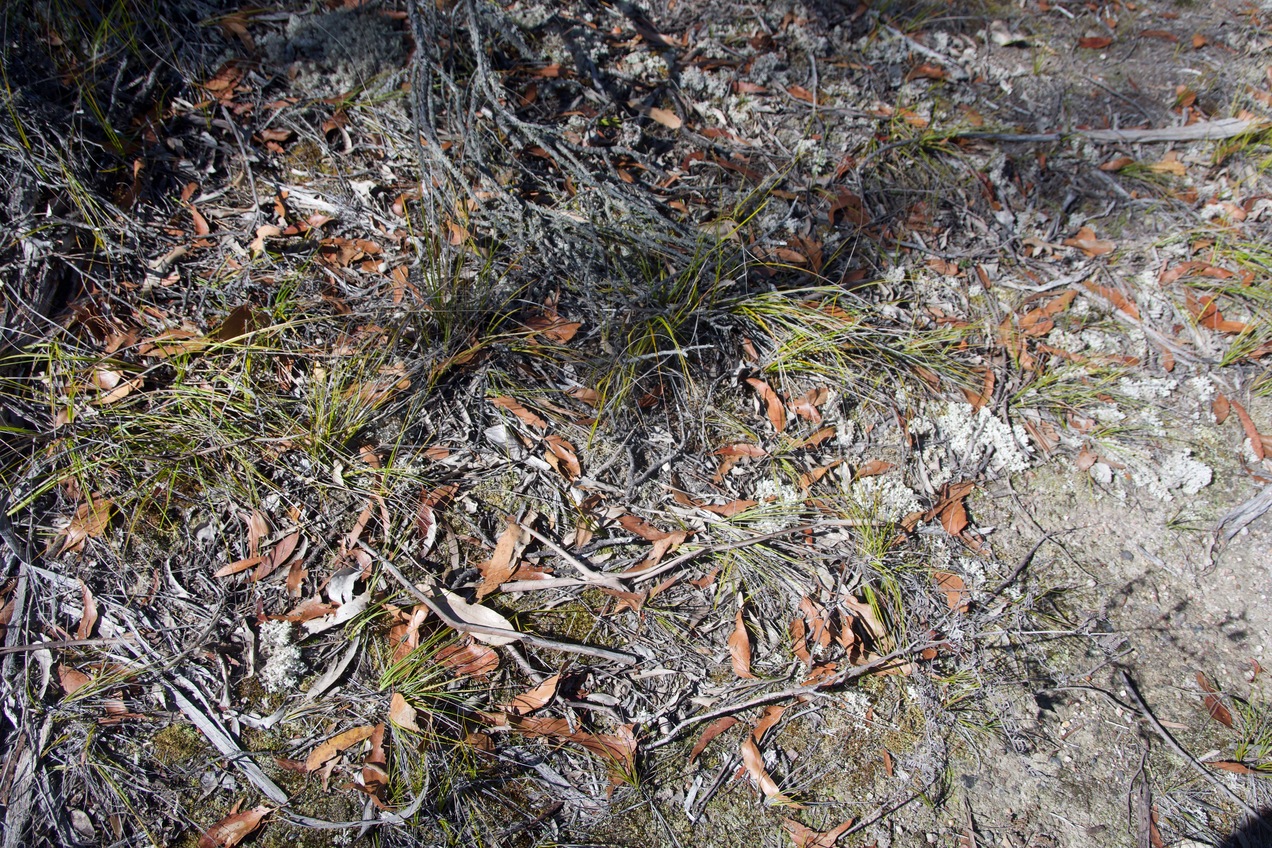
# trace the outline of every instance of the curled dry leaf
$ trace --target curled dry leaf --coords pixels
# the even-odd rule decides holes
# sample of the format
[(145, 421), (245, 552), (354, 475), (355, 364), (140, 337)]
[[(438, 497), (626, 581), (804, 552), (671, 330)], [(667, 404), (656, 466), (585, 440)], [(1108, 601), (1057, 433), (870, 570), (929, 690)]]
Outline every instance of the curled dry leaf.
[(1217, 691), (1201, 672), (1196, 672), (1196, 680), (1199, 686), (1203, 691), (1203, 701), (1210, 716), (1216, 721), (1229, 728), (1235, 726), (1231, 713), (1223, 703)]
[(756, 378), (749, 378), (746, 382), (755, 390), (766, 406), (767, 417), (777, 432), (782, 432), (786, 426), (786, 416), (785, 407), (779, 395), (765, 382)]
[(1095, 257), (1111, 253), (1116, 247), (1114, 242), (1098, 238), (1093, 230), (1089, 227), (1083, 226), (1073, 237), (1064, 239), (1062, 243), (1066, 246), (1077, 248), (1089, 257)]
[(548, 458), (551, 463), (555, 459), (558, 469), (563, 471), (564, 475), (571, 480), (577, 479), (581, 474), (581, 466), (575, 448), (570, 442), (559, 436), (553, 435), (545, 437), (545, 441), (550, 453)]
[(476, 589), (478, 600), (495, 591), (512, 576), (517, 561), (530, 539), (530, 535), (515, 518), (509, 518), (496, 544), (496, 548), (490, 559), (477, 566), (483, 578)]
[(759, 502), (749, 499), (738, 499), (721, 505), (698, 503), (697, 505), (701, 508), (716, 515), (726, 518), (730, 518), (739, 514), (755, 506)]
[(753, 739), (758, 743), (763, 740), (765, 735), (780, 719), (786, 710), (788, 706), (774, 704), (765, 707), (751, 734)]
[(829, 398), (829, 391), (824, 385), (811, 390), (790, 403), (790, 408), (795, 414), (816, 424), (821, 423), (822, 417), (818, 407), (825, 404)]
[(457, 676), (478, 678), (485, 677), (499, 667), (499, 656), (490, 647), (470, 643), (462, 645), (448, 645), (437, 652), (436, 658), (439, 663), (452, 670)]
[(65, 694), (69, 696), (91, 682), (91, 676), (65, 665), (59, 665), (57, 671), (59, 682)]
[(510, 412), (525, 423), (535, 429), (544, 430), (548, 429), (548, 422), (530, 410), (514, 398), (505, 396), (491, 398), (491, 403)]
[(274, 810), (270, 806), (260, 805), (249, 810), (232, 814), (217, 822), (201, 835), (198, 841), (198, 848), (233, 848), (258, 828), (264, 818)]
[(752, 736), (748, 735), (741, 744), (740, 751), (744, 766), (765, 796), (768, 803), (772, 805), (793, 805), (791, 799), (784, 795), (768, 772), (764, 765), (762, 755)]
[(555, 695), (560, 681), (560, 674), (554, 674), (533, 688), (515, 698), (504, 708), (510, 713), (518, 715), (526, 715), (541, 708), (551, 701)]
[(229, 576), (241, 572), (259, 565), (265, 558), (257, 554), (256, 556), (248, 557), (223, 566), (214, 573), (213, 577), (220, 577)]
[(959, 575), (945, 571), (936, 571), (933, 576), (937, 585), (945, 595), (950, 610), (962, 613), (966, 613), (970, 605), (970, 593), (966, 590), (964, 581)]
[(1221, 393), (1217, 395), (1212, 403), (1212, 413), (1217, 424), (1223, 424), (1227, 419), (1231, 410), (1230, 402), (1224, 394)]
[(855, 820), (850, 818), (831, 830), (822, 832), (813, 830), (788, 817), (784, 822), (784, 826), (791, 838), (795, 848), (832, 848), (840, 837), (853, 826)]
[(750, 669), (751, 659), (751, 650), (749, 638), (745, 626), (742, 610), (738, 609), (736, 616), (735, 629), (727, 640), (731, 658), (733, 671), (739, 678), (750, 679), (755, 678)]
[(564, 719), (528, 716), (509, 716), (508, 721), (512, 727), (526, 735), (548, 737), (573, 742), (610, 763), (624, 773), (634, 773), (637, 743), (630, 726), (622, 726), (615, 734), (590, 733), (574, 727)]
[(863, 463), (857, 469), (853, 476), (854, 480), (861, 479), (866, 477), (877, 476), (885, 473), (895, 467), (892, 463), (874, 458)]
[(1261, 461), (1265, 458), (1265, 449), (1261, 435), (1249, 414), (1241, 403), (1234, 401), (1229, 401), (1231, 409), (1235, 411), (1251, 444), (1251, 448), (1255, 459)]
[(85, 583), (81, 579), (79, 582), (81, 590), (83, 605), (83, 612), (75, 634), (75, 638), (81, 640), (89, 638), (98, 621), (98, 613), (95, 599)]
[(688, 760), (690, 765), (698, 757), (715, 738), (736, 724), (738, 720), (732, 716), (726, 716), (713, 721), (708, 725), (695, 743), (690, 753)]
[(306, 761), (306, 770), (314, 773), (330, 760), (345, 750), (371, 737), (375, 730), (375, 726), (367, 725), (349, 729), (329, 739), (321, 744), (311, 752)]
[(388, 717), (393, 724), (406, 730), (417, 733), (422, 732), (417, 723), (417, 712), (400, 693), (395, 692), (391, 695)]
[(82, 550), (86, 539), (100, 537), (108, 528), (114, 509), (114, 504), (109, 498), (90, 498), (78, 507), (68, 526), (61, 532), (61, 545), (57, 549), (58, 553), (77, 552)]

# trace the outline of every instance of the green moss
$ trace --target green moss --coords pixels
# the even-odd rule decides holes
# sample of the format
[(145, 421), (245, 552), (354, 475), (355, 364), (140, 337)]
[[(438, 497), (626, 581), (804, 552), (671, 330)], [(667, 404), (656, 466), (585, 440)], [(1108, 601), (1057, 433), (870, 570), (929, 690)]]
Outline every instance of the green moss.
[(161, 730), (152, 737), (152, 751), (156, 761), (169, 766), (184, 762), (202, 754), (207, 750), (206, 740), (192, 725), (185, 723), (174, 723)]

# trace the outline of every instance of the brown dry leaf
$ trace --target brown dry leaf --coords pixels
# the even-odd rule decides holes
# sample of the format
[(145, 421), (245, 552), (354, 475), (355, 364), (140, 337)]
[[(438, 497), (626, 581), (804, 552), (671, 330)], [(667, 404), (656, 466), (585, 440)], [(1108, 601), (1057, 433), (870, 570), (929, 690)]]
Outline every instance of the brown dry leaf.
[(552, 435), (545, 437), (545, 442), (551, 454), (549, 459), (556, 458), (564, 467), (564, 474), (568, 479), (573, 481), (581, 475), (581, 467), (574, 447), (570, 442), (559, 436)]
[(816, 431), (812, 434), (796, 442), (792, 448), (816, 447), (836, 434), (836, 428), (832, 426), (825, 426)]
[(499, 396), (490, 399), (493, 405), (507, 410), (528, 425), (540, 430), (547, 430), (548, 422), (527, 408), (515, 398), (504, 396)]
[(727, 640), (730, 652), (733, 672), (740, 678), (749, 679), (755, 678), (750, 669), (751, 657), (751, 649), (741, 609), (736, 612), (736, 621), (734, 630)]
[(194, 235), (202, 237), (208, 235), (212, 232), (209, 223), (192, 202), (189, 206), (192, 215)]
[(784, 826), (791, 838), (795, 848), (833, 848), (839, 837), (852, 827), (855, 820), (850, 818), (831, 830), (823, 832), (815, 831), (792, 819), (788, 818), (783, 821)]
[(794, 654), (807, 666), (812, 667), (813, 661), (807, 645), (807, 626), (803, 616), (797, 616), (791, 620), (790, 629)]
[(322, 743), (312, 751), (306, 760), (306, 770), (311, 773), (317, 771), (330, 760), (343, 751), (369, 738), (375, 732), (375, 725), (365, 725), (346, 730)]
[(908, 82), (918, 79), (945, 80), (948, 76), (947, 71), (939, 66), (931, 63), (921, 63), (910, 70), (905, 77), (905, 81)]
[(98, 622), (98, 613), (95, 599), (84, 581), (79, 580), (83, 604), (83, 612), (75, 633), (75, 638), (81, 640), (88, 639)]
[(1138, 320), (1140, 315), (1137, 305), (1118, 290), (1110, 287), (1096, 285), (1090, 281), (1083, 284), (1088, 290), (1100, 295), (1107, 299), (1117, 308), (1134, 318)]
[(1090, 227), (1083, 226), (1075, 236), (1063, 240), (1062, 244), (1079, 249), (1086, 255), (1093, 258), (1110, 253), (1116, 248), (1115, 242), (1099, 239)]
[(1221, 393), (1217, 395), (1212, 403), (1212, 413), (1214, 416), (1217, 424), (1223, 424), (1227, 419), (1231, 410), (1230, 402), (1224, 394)]
[(599, 405), (601, 400), (600, 395), (596, 390), (582, 386), (577, 386), (568, 390), (566, 393), (583, 403), (594, 407)]
[(1106, 36), (1093, 36), (1089, 37), (1080, 38), (1077, 43), (1077, 47), (1088, 49), (1099, 50), (1109, 47), (1113, 42), (1113, 38)]
[(260, 541), (269, 531), (268, 521), (264, 514), (257, 509), (253, 509), (251, 513), (242, 516), (247, 526), (247, 543), (249, 556), (254, 556), (258, 554)]
[(452, 670), (457, 676), (478, 678), (485, 677), (499, 667), (499, 655), (492, 649), (486, 646), (469, 643), (462, 645), (448, 645), (437, 652), (436, 661)]
[(198, 841), (198, 848), (233, 848), (258, 828), (262, 821), (274, 808), (264, 805), (259, 805), (249, 810), (232, 814), (217, 822), (201, 835)]
[(746, 382), (754, 389), (766, 405), (767, 417), (777, 432), (782, 432), (786, 426), (786, 414), (784, 405), (778, 394), (765, 382), (756, 378), (748, 378)]
[(634, 773), (637, 743), (630, 726), (622, 726), (616, 734), (591, 733), (574, 728), (564, 719), (529, 716), (509, 716), (508, 721), (512, 727), (527, 735), (551, 737), (575, 743), (613, 765), (626, 774)]
[(895, 466), (891, 463), (886, 461), (875, 459), (865, 461), (856, 471), (853, 478), (855, 480), (883, 474), (890, 470)]
[[(659, 564), (666, 554), (677, 549), (689, 537), (689, 531), (673, 531), (652, 543), (650, 550), (644, 559), (636, 566), (636, 570), (642, 570), (655, 567)], [(657, 593), (651, 593), (649, 597), (651, 598)]]
[(613, 614), (617, 615), (625, 610), (629, 610), (639, 615), (644, 604), (648, 600), (648, 596), (643, 592), (630, 592), (606, 588), (601, 590), (605, 595), (615, 598), (618, 603), (614, 606)]
[(869, 603), (849, 597), (842, 600), (841, 604), (846, 608), (857, 618), (861, 620), (864, 629), (879, 646), (886, 648), (890, 642), (887, 636), (887, 631), (882, 622)]
[(749, 443), (734, 443), (723, 447), (715, 451), (712, 455), (730, 457), (740, 457), (761, 458), (768, 455), (767, 451), (761, 446)]
[(807, 472), (801, 474), (799, 478), (799, 483), (802, 489), (807, 491), (824, 477), (829, 472), (843, 463), (843, 459), (839, 458), (825, 465), (816, 467)]
[(60, 664), (57, 669), (59, 682), (65, 694), (69, 696), (84, 686), (90, 683), (92, 678), (88, 675), (75, 669)]
[(651, 107), (648, 111), (648, 116), (653, 120), (660, 124), (673, 130), (679, 129), (683, 123), (680, 117), (673, 111), (655, 107)]
[(1201, 672), (1196, 672), (1196, 681), (1204, 693), (1203, 701), (1210, 716), (1215, 720), (1229, 728), (1234, 726), (1233, 716), (1223, 703), (1216, 690)]
[(400, 693), (394, 692), (391, 697), (388, 718), (394, 725), (410, 731), (418, 733), (422, 732), (417, 723), (417, 711), (405, 699)]
[(552, 700), (556, 693), (560, 680), (559, 673), (548, 678), (533, 688), (518, 696), (508, 705), (504, 708), (507, 712), (517, 715), (525, 715), (540, 709)]
[(1260, 775), (1264, 773), (1236, 761), (1207, 761), (1207, 765), (1230, 772), (1243, 775)]
[(1242, 404), (1235, 401), (1229, 401), (1229, 405), (1237, 414), (1239, 419), (1250, 442), (1255, 459), (1261, 461), (1265, 458), (1265, 449), (1261, 435), (1250, 416)]
[(56, 550), (60, 553), (77, 552), (82, 550), (87, 539), (100, 537), (108, 527), (115, 507), (111, 499), (98, 497), (94, 499), (90, 496), (87, 501), (78, 507), (70, 523), (61, 533), (62, 545)]
[(811, 390), (800, 397), (790, 402), (790, 408), (792, 412), (817, 424), (823, 420), (818, 408), (829, 400), (829, 389), (823, 386)]
[(738, 499), (722, 505), (699, 504), (700, 508), (722, 517), (729, 518), (737, 515), (755, 506), (758, 502), (754, 500), (746, 499)]
[(648, 541), (655, 542), (667, 538), (670, 534), (657, 528), (640, 518), (630, 514), (624, 514), (618, 518), (619, 524), (627, 531)]
[(715, 738), (736, 724), (738, 720), (732, 716), (725, 716), (714, 721), (708, 725), (692, 748), (688, 760), (690, 765), (695, 760)]
[(259, 565), (265, 558), (261, 556), (257, 555), (239, 560), (222, 567), (212, 574), (215, 577), (220, 577), (229, 576), (241, 572)]
[(1179, 160), (1178, 152), (1172, 150), (1165, 154), (1162, 159), (1147, 166), (1150, 171), (1161, 173), (1166, 173), (1181, 177), (1186, 176), (1186, 168), (1183, 162)]
[(1135, 163), (1134, 159), (1128, 156), (1119, 156), (1099, 166), (1100, 171), (1112, 172), (1119, 171)]
[(1084, 445), (1076, 458), (1075, 463), (1077, 470), (1085, 472), (1089, 470), (1100, 458), (1098, 454), (1092, 451), (1089, 447)]
[(809, 103), (817, 104), (817, 101), (813, 93), (804, 87), (797, 85), (788, 85), (786, 90), (791, 96)]
[(482, 575), (482, 579), (477, 588), (476, 595), (479, 600), (495, 591), (505, 582), (510, 579), (515, 569), (516, 562), (530, 540), (530, 535), (515, 518), (509, 518), (497, 542), (495, 550), (490, 559), (477, 566)]
[(744, 766), (764, 794), (767, 802), (772, 805), (793, 805), (792, 800), (782, 793), (773, 779), (768, 773), (763, 763), (763, 757), (752, 736), (747, 736), (742, 743), (740, 750)]
[(758, 743), (763, 740), (765, 735), (780, 719), (786, 710), (787, 705), (767, 705), (752, 730), (752, 738)]
[(936, 571), (933, 576), (937, 585), (945, 594), (950, 610), (965, 613), (970, 608), (970, 594), (966, 589), (964, 580), (958, 575), (948, 571)]

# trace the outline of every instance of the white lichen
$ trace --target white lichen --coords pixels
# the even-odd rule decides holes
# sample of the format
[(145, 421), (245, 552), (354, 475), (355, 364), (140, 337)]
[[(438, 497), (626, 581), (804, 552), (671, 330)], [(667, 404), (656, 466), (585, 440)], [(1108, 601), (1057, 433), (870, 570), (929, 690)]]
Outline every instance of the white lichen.
[(307, 670), (299, 646), (293, 642), (293, 628), (291, 622), (281, 621), (266, 621), (260, 626), (259, 637), (260, 649), (266, 660), (258, 674), (258, 678), (264, 688), (270, 692), (282, 692), (293, 691), (298, 687), (300, 679)]

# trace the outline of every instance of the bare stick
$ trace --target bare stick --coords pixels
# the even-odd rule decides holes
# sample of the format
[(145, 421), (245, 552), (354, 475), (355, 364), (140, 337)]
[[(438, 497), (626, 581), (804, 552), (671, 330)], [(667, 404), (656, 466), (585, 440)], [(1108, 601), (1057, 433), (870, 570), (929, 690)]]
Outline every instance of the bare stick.
[(833, 678), (817, 683), (794, 687), (768, 693), (734, 704), (722, 707), (685, 719), (659, 738), (645, 745), (646, 750), (664, 746), (676, 740), (680, 733), (697, 724), (743, 711), (754, 707), (816, 693), (870, 673), (895, 661), (911, 655), (929, 645), (925, 641), (877, 658), (863, 665), (850, 667)]
[(555, 541), (524, 523), (519, 523), (520, 528), (558, 555), (576, 569), (583, 577), (584, 581), (594, 584), (602, 585), (621, 591), (623, 587), (616, 575), (603, 574), (593, 570)]

